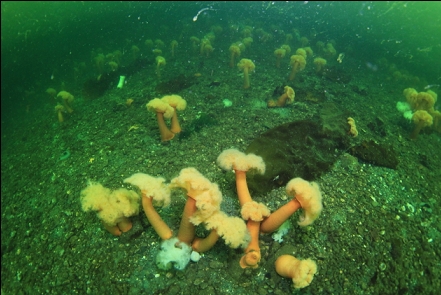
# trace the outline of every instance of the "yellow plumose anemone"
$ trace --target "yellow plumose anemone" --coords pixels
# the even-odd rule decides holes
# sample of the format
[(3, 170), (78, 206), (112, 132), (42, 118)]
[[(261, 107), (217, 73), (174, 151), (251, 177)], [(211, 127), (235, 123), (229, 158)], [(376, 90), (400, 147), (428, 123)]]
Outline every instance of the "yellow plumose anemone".
[(284, 93), (279, 97), (277, 101), (273, 100), (268, 101), (268, 102), (267, 106), (271, 108), (272, 107), (282, 107), (288, 104), (290, 104), (294, 102), (295, 94), (295, 92), (293, 88), (289, 86), (285, 86), (284, 89)]
[(80, 201), (81, 201), (83, 212), (96, 211), (99, 218), (107, 230), (114, 235), (119, 236), (121, 232), (125, 232), (131, 229), (132, 224), (128, 217), (136, 215), (139, 213), (140, 196), (136, 192), (122, 188), (112, 191), (98, 183), (90, 183), (86, 188), (81, 191)]
[(304, 57), (306, 60), (307, 55), (306, 50), (302, 48), (298, 48), (296, 51), (296, 55), (300, 55)]
[(324, 67), (327, 63), (326, 59), (318, 57), (316, 58), (315, 58), (313, 62), (315, 66), (316, 73), (321, 73), (323, 71)]
[(169, 104), (174, 110), (173, 117), (172, 115), (171, 122), (171, 126), (170, 131), (176, 134), (181, 132), (181, 128), (179, 122), (176, 110), (177, 110), (181, 111), (186, 109), (187, 103), (185, 99), (178, 95), (169, 95), (162, 97), (161, 100)]
[(276, 67), (278, 68), (280, 67), (280, 63), (281, 59), (285, 56), (286, 52), (286, 50), (282, 48), (281, 48), (274, 50), (274, 54), (276, 57)]
[(241, 52), (240, 47), (235, 44), (233, 44), (229, 47), (230, 55), (230, 64), (229, 64), (231, 68), (233, 68), (235, 63), (235, 59), (240, 56)]
[(156, 69), (157, 77), (160, 78), (161, 78), (161, 71), (160, 69), (166, 65), (166, 61), (164, 57), (160, 56), (157, 56), (155, 60), (156, 60)]
[(58, 119), (59, 123), (65, 122), (64, 121), (63, 113), (65, 110), (64, 106), (63, 106), (59, 104), (58, 103), (55, 107), (55, 111), (57, 114)]
[(60, 91), (57, 95), (57, 97), (61, 97), (61, 98), (63, 101), (64, 106), (67, 112), (72, 113), (73, 111), (71, 105), (74, 100), (74, 96), (68, 92), (66, 91)]
[(412, 110), (424, 110), (428, 111), (432, 109), (437, 99), (437, 95), (433, 91), (421, 92), (418, 93), (414, 88), (406, 88), (403, 92), (403, 94), (406, 98), (407, 103), (410, 105)]
[(161, 141), (167, 141), (172, 139), (176, 135), (166, 126), (164, 118), (168, 119), (172, 118), (175, 111), (173, 107), (166, 102), (158, 98), (155, 98), (148, 102), (146, 106), (148, 110), (156, 113), (158, 125), (161, 136)]
[(304, 57), (301, 55), (292, 55), (290, 59), (290, 63), (291, 67), (292, 67), (290, 77), (289, 75), (289, 80), (294, 80), (296, 74), (304, 69), (306, 65), (306, 61)]
[(309, 259), (304, 260), (300, 260), (295, 257), (291, 255), (280, 255), (275, 262), (275, 267), (276, 271), (279, 275), (283, 277), (292, 279), (293, 285), (294, 288), (298, 289), (306, 287), (312, 282), (314, 276), (317, 271), (317, 265), (313, 260)]
[(246, 89), (250, 87), (249, 74), (250, 72), (254, 71), (255, 67), (254, 63), (251, 61), (253, 60), (242, 58), (238, 64), (238, 68), (244, 72), (244, 88)]
[(427, 111), (423, 110), (418, 110), (412, 115), (412, 120), (415, 125), (415, 127), (413, 131), (410, 136), (411, 139), (416, 139), (418, 136), (421, 130), (425, 127), (431, 126), (433, 123), (433, 118)]
[(303, 49), (305, 50), (307, 57), (312, 57), (313, 55), (313, 51), (311, 47), (304, 47)]

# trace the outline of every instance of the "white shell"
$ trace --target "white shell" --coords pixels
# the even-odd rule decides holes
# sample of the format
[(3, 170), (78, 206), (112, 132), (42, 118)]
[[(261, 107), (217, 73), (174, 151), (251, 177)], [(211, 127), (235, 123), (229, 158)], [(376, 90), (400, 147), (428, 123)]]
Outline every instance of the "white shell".
[(194, 251), (193, 250), (190, 256), (190, 260), (194, 262), (198, 262), (200, 260), (201, 256), (198, 252)]

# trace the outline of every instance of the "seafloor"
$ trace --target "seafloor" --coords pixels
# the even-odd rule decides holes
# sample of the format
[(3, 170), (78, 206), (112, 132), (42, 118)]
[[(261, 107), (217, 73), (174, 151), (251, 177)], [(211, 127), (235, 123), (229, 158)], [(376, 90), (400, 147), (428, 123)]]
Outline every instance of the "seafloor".
[[(164, 84), (188, 101), (187, 109), (179, 113), (183, 133), (169, 142), (161, 143), (155, 116), (144, 107), (148, 101), (168, 91), (159, 87), (152, 57), (147, 57), (148, 65), (135, 71), (121, 90), (113, 85), (101, 98), (85, 99), (80, 86), (68, 89), (75, 97), (73, 114), (65, 114), (65, 122), (59, 124), (50, 99), (40, 102), (45, 107), (32, 107), (15, 119), (17, 124), (2, 134), (1, 187), (2, 211), (2, 294), (288, 294), (294, 291), (291, 281), (276, 274), (273, 261), (280, 255), (289, 253), (303, 259), (310, 258), (317, 262), (318, 270), (310, 286), (294, 292), (300, 294), (436, 294), (441, 288), (440, 208), (441, 204), (441, 135), (429, 129), (423, 130), (416, 140), (408, 139), (413, 127), (395, 108), (396, 101), (404, 101), (403, 89), (414, 86), (420, 92), (424, 86), (395, 78), (384, 63), (376, 71), (371, 71), (360, 61), (348, 55), (342, 63), (329, 60), (327, 73), (316, 74), (310, 57), (306, 68), (292, 81), (287, 80), (290, 70), (287, 57), (277, 69), (271, 49), (258, 51), (253, 48), (242, 56), (255, 60), (256, 67), (249, 89), (243, 89), (243, 77), (237, 68), (230, 68), (228, 51), (205, 56), (177, 52), (175, 59), (168, 58), (160, 81), (167, 82), (181, 76), (171, 84)], [(142, 212), (133, 218), (134, 229), (117, 238), (105, 231), (95, 214), (82, 212), (79, 196), (90, 180), (113, 189), (124, 187), (123, 180), (134, 173), (141, 172), (170, 179), (176, 176), (183, 167), (195, 167), (210, 180), (219, 184), (224, 198), (222, 207), (227, 213), (239, 216), (239, 206), (235, 190), (234, 178), (216, 165), (216, 157), (225, 149), (233, 147), (243, 151), (261, 134), (281, 124), (296, 121), (319, 122), (324, 109), (330, 109), (355, 119), (359, 133), (356, 138), (345, 133), (344, 144), (327, 153), (336, 159), (315, 178), (322, 190), (324, 209), (318, 220), (304, 229), (297, 225), (298, 212), (290, 220), (292, 226), (280, 244), (269, 235), (260, 235), (262, 261), (257, 269), (241, 269), (238, 263), (242, 249), (231, 249), (221, 240), (196, 263), (192, 262), (182, 271), (158, 269), (154, 261), (161, 242)], [(177, 232), (185, 199), (183, 193), (173, 193), (171, 206), (159, 212), (167, 223)], [(274, 210), (288, 201), (282, 183), (282, 188), (263, 193), (252, 189), (252, 197)], [(295, 102), (287, 107), (270, 109), (265, 104), (270, 99), (276, 99), (284, 85), (291, 85), (296, 92)], [(381, 159), (366, 160), (355, 154), (356, 147), (371, 150), (386, 147), (379, 158), (396, 158), (395, 169), (381, 166)], [(285, 137), (286, 144), (293, 144), (311, 158), (323, 156), (308, 148), (308, 135), (299, 138)], [(223, 106), (225, 98), (233, 102), (230, 107)], [(135, 100), (130, 106), (125, 105), (128, 98)], [(202, 227), (197, 229), (200, 235), (207, 234)]]

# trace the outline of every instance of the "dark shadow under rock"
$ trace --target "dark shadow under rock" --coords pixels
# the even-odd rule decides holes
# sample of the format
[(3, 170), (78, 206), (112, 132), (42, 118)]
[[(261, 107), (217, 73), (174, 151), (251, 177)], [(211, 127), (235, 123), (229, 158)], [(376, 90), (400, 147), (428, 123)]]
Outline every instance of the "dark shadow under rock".
[(341, 116), (334, 125), (322, 120), (322, 123), (306, 120), (287, 123), (274, 128), (262, 134), (251, 143), (245, 153), (253, 153), (262, 157), (266, 165), (266, 171), (264, 175), (250, 174), (248, 178), (248, 183), (252, 191), (257, 194), (263, 194), (275, 188), (286, 185), (289, 180), (296, 177), (300, 177), (306, 180), (311, 181), (316, 179), (323, 173), (329, 170), (344, 148), (347, 144), (347, 139), (345, 121), (344, 116)]
[(397, 169), (396, 168), (399, 162), (398, 159), (397, 154), (392, 146), (385, 144), (381, 144), (377, 143), (372, 140), (364, 141), (360, 144), (349, 149), (350, 154), (366, 162), (374, 165), (381, 166), (393, 169)]

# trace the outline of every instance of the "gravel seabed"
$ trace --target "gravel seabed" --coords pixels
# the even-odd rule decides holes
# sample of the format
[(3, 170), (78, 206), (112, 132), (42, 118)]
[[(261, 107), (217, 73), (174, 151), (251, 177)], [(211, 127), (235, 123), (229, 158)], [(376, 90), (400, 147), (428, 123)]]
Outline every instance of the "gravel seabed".
[[(155, 116), (146, 110), (145, 105), (149, 100), (160, 95), (155, 92), (157, 81), (153, 65), (129, 77), (123, 89), (111, 89), (102, 97), (92, 100), (83, 99), (79, 86), (71, 92), (75, 95), (74, 112), (66, 116), (64, 124), (57, 123), (52, 102), (16, 118), (16, 125), (2, 135), (2, 189), (1, 194), (2, 294), (284, 294), (295, 292), (289, 279), (276, 275), (273, 262), (279, 255), (289, 253), (303, 259), (310, 258), (317, 262), (318, 270), (310, 286), (294, 293), (299, 294), (434, 294), (441, 289), (440, 207), (441, 197), (441, 134), (425, 130), (416, 140), (408, 140), (412, 127), (395, 108), (395, 102), (404, 100), (402, 89), (409, 87), (403, 82), (382, 83), (388, 76), (361, 71), (349, 57), (342, 70), (353, 77), (349, 83), (335, 82), (316, 74), (311, 64), (291, 82), (287, 82), (288, 64), (276, 69), (272, 58), (259, 60), (259, 51), (249, 56), (256, 62), (256, 70), (251, 76), (251, 88), (243, 90), (240, 70), (228, 68), (227, 53), (222, 56), (180, 58), (168, 63), (162, 75), (163, 82), (180, 72), (189, 76), (200, 73), (192, 86), (177, 93), (187, 100), (188, 108), (179, 114), (184, 131), (202, 116), (209, 118), (190, 133), (161, 144)], [(279, 244), (268, 235), (260, 235), (262, 261), (257, 269), (241, 269), (238, 262), (242, 254), (242, 249), (231, 249), (221, 240), (196, 263), (192, 262), (182, 271), (162, 271), (156, 267), (155, 258), (161, 241), (149, 224), (143, 212), (132, 218), (135, 228), (119, 237), (114, 237), (104, 230), (95, 214), (82, 212), (79, 200), (80, 191), (92, 180), (112, 189), (124, 187), (123, 180), (137, 171), (170, 179), (176, 176), (183, 167), (195, 167), (206, 177), (220, 186), (224, 199), (222, 207), (229, 214), (240, 215), (233, 177), (216, 166), (216, 157), (225, 149), (233, 147), (243, 151), (259, 134), (281, 124), (298, 120), (315, 120), (324, 103), (330, 103), (349, 112), (356, 121), (359, 135), (351, 140), (352, 146), (369, 139), (392, 145), (398, 154), (399, 164), (396, 170), (368, 164), (341, 150), (332, 168), (316, 180), (322, 189), (324, 209), (320, 217), (312, 226), (302, 228), (297, 225), (298, 213), (290, 218), (292, 227)], [(294, 103), (284, 108), (268, 109), (265, 102), (274, 97), (274, 90), (288, 83), (298, 92)], [(159, 212), (170, 227), (177, 231), (185, 199), (181, 193), (173, 193), (171, 206)], [(253, 198), (274, 210), (288, 201), (283, 187), (266, 194), (252, 192)], [(385, 135), (379, 135), (368, 127), (379, 118), (384, 123)], [(224, 107), (223, 99), (230, 99), (232, 106)], [(134, 98), (133, 104), (127, 108), (125, 100)], [(197, 232), (204, 236), (205, 230), (201, 226)]]

